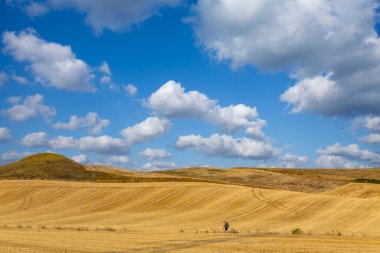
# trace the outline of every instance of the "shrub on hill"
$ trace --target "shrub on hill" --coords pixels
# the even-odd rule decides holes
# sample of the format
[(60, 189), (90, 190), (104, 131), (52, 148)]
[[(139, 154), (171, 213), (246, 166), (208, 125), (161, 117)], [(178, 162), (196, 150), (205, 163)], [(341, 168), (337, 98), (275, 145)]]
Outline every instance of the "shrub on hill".
[(380, 184), (380, 180), (374, 179), (373, 179), (358, 178), (354, 180), (354, 182), (359, 183), (367, 183), (376, 184)]
[(40, 153), (27, 157), (16, 162), (5, 165), (0, 167), (0, 179), (56, 179), (63, 180), (86, 181), (126, 181), (127, 178), (123, 176), (114, 174), (87, 170), (84, 166), (76, 162), (61, 155), (50, 153)]

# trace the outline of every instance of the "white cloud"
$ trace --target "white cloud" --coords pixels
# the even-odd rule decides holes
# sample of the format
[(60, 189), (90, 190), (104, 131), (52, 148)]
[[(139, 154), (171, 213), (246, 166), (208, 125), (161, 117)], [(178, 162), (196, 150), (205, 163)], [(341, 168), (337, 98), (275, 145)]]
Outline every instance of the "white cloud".
[(140, 156), (142, 156), (150, 160), (163, 159), (167, 158), (171, 156), (171, 154), (165, 150), (161, 149), (157, 149), (147, 148), (142, 153), (141, 151)]
[(100, 83), (103, 84), (109, 84), (107, 85), (112, 84), (112, 80), (110, 76), (103, 76), (102, 78), (101, 76)]
[(14, 73), (12, 73), (11, 78), (16, 82), (20, 84), (23, 84), (24, 85), (28, 83), (28, 80), (24, 77), (18, 75)]
[(12, 97), (8, 99), (8, 102), (14, 104), (11, 108), (2, 110), (1, 113), (6, 116), (15, 121), (22, 121), (27, 119), (33, 117), (40, 115), (44, 117), (45, 120), (48, 120), (57, 114), (54, 107), (49, 107), (43, 103), (44, 96), (40, 94), (34, 94), (36, 95), (26, 96), (24, 100), (20, 100), (22, 99), (17, 97)]
[(75, 91), (94, 91), (92, 80), (94, 76), (91, 69), (84, 61), (77, 59), (70, 46), (64, 46), (57, 43), (49, 42), (37, 37), (36, 33), (32, 29), (22, 31), (19, 33), (7, 31), (3, 33), (2, 40), (5, 45), (4, 52), (5, 52), (11, 55), (18, 61), (23, 62), (27, 62), (35, 78), (35, 80), (43, 85), (52, 86), (59, 89), (63, 89)]
[(93, 112), (89, 112), (86, 116), (82, 117), (77, 117), (79, 116), (73, 115), (71, 116), (69, 122), (65, 123), (61, 122), (56, 123), (51, 126), (56, 129), (74, 130), (85, 127), (89, 128), (91, 134), (100, 134), (104, 128), (108, 126), (110, 122), (108, 121), (110, 120), (100, 118), (97, 113)]
[(71, 149), (77, 147), (78, 143), (73, 137), (57, 136), (49, 141), (49, 147), (50, 147), (54, 149)]
[(133, 126), (126, 128), (120, 132), (126, 139), (129, 144), (140, 143), (148, 141), (168, 131), (170, 126), (170, 122), (166, 119), (162, 119), (157, 117), (149, 117), (143, 121)]
[(173, 162), (148, 162), (150, 163), (145, 163), (142, 167), (143, 170), (148, 171), (152, 171), (165, 170), (172, 169), (176, 168), (176, 164)]
[(230, 136), (224, 135), (214, 134), (207, 138), (204, 138), (199, 135), (180, 136), (175, 145), (179, 149), (190, 149), (197, 152), (203, 153), (208, 155), (237, 158), (241, 158), (257, 160), (268, 160), (273, 158), (279, 155), (280, 151), (272, 146), (269, 142), (260, 141), (247, 138), (234, 138)]
[(32, 154), (33, 153), (25, 152), (21, 153), (17, 153), (17, 152), (13, 150), (9, 152), (6, 152), (0, 155), (0, 161), (5, 162), (13, 162), (23, 158)]
[(372, 134), (370, 134), (366, 136), (360, 138), (360, 140), (366, 142), (370, 144), (380, 144), (380, 134), (376, 133)]
[(44, 15), (49, 12), (49, 9), (45, 3), (35, 1), (25, 0), (6, 0), (5, 2), (10, 6), (19, 8), (26, 13), (29, 17), (33, 18), (35, 17)]
[(251, 122), (250, 126), (246, 129), (246, 135), (249, 137), (257, 139), (265, 139), (267, 138), (264, 133), (263, 133), (261, 128), (265, 126), (267, 124), (265, 120), (257, 119), (257, 121), (255, 122)]
[(106, 157), (107, 158), (102, 161), (102, 164), (115, 165), (123, 165), (129, 163), (129, 157), (125, 155), (114, 155)]
[(21, 140), (20, 144), (32, 148), (41, 148), (64, 149), (80, 149), (81, 151), (92, 152), (102, 155), (110, 155), (123, 154), (127, 152), (129, 148), (129, 144), (126, 140), (112, 137), (107, 135), (97, 136), (87, 136), (76, 139), (72, 138), (74, 137), (59, 136), (49, 139), (48, 135), (44, 132), (35, 132), (27, 135)]
[(377, 1), (367, 0), (357, 0), (349, 4), (344, 0), (331, 1), (327, 0), (310, 1), (288, 0), (280, 1), (270, 0), (266, 1), (258, 0), (231, 0), (219, 1), (199, 0), (194, 8), (194, 30), (200, 44), (218, 60), (228, 62), (235, 68), (250, 65), (265, 71), (289, 71), (291, 77), (296, 80), (295, 85), (287, 90), (281, 97), (282, 101), (287, 102), (294, 112), (306, 112), (330, 116), (341, 115), (356, 115), (364, 113), (380, 113), (380, 89), (378, 77), (380, 73), (380, 40), (375, 29), (375, 23), (377, 19), (376, 9), (379, 5)]
[[(293, 105), (292, 112), (298, 113), (299, 112), (306, 111), (318, 114), (319, 113), (324, 113), (335, 114), (339, 112), (346, 102), (337, 97), (332, 96), (332, 94), (338, 94), (342, 91), (338, 91), (339, 87), (337, 87), (336, 81), (331, 80), (331, 74), (325, 76), (320, 76), (310, 79), (306, 78), (284, 92), (281, 96), (281, 100), (289, 103)], [(331, 103), (335, 103), (334, 108), (331, 108)], [(327, 97), (331, 100), (326, 102)], [(327, 96), (326, 95), (331, 92), (331, 95)]]
[(193, 91), (185, 92), (185, 90), (180, 83), (170, 80), (162, 86), (147, 99), (146, 105), (150, 108), (157, 114), (162, 116), (171, 117), (193, 117), (197, 118), (202, 117), (208, 113), (209, 109), (215, 106), (217, 102), (214, 100), (209, 99), (206, 95), (201, 93), (197, 91)]
[(109, 66), (107, 62), (103, 62), (99, 68), (99, 71), (104, 74), (100, 79), (100, 83), (104, 85), (108, 85), (110, 90), (118, 90), (119, 88), (117, 85), (112, 82), (112, 73)]
[(182, 0), (141, 0), (137, 1), (129, 0), (115, 0), (110, 3), (106, 3), (102, 0), (94, 0), (90, 1), (82, 0), (49, 0), (47, 2), (52, 9), (62, 9), (73, 8), (80, 12), (85, 13), (86, 19), (86, 23), (90, 25), (98, 33), (105, 29), (108, 29), (114, 31), (123, 31), (128, 29), (135, 24), (138, 24), (152, 16), (158, 13), (158, 10), (163, 7), (170, 7), (177, 6)]
[(48, 13), (49, 11), (49, 9), (45, 4), (37, 2), (31, 2), (31, 3), (25, 6), (25, 12), (31, 17), (35, 17), (44, 15)]
[(10, 138), (11, 140), (11, 132), (8, 128), (2, 127), (0, 127), (0, 143), (3, 143), (9, 140)]
[(317, 166), (330, 168), (333, 167), (351, 168), (358, 167), (363, 167), (376, 166), (380, 165), (380, 155), (375, 153), (368, 150), (362, 149), (356, 144), (351, 144), (346, 146), (336, 143), (325, 148), (317, 150), (319, 156), (316, 162)]
[(103, 62), (99, 68), (100, 71), (104, 74), (108, 76), (112, 76), (112, 73), (109, 66), (107, 62)]
[(265, 121), (260, 120), (260, 122), (256, 122), (259, 116), (256, 107), (249, 107), (242, 104), (232, 105), (227, 107), (223, 107), (217, 106), (211, 109), (207, 117), (209, 121), (215, 124), (223, 126), (226, 131), (231, 132), (237, 131), (238, 129), (245, 128), (261, 127), (265, 125)]
[(34, 132), (36, 133), (31, 133), (27, 135), (21, 140), (20, 144), (21, 144), (30, 148), (43, 148), (50, 147), (48, 136), (45, 132)]
[(253, 137), (258, 137), (262, 138), (264, 136), (260, 129), (267, 124), (265, 121), (260, 119), (256, 107), (251, 107), (241, 104), (224, 107), (218, 105), (217, 101), (211, 99), (204, 94), (197, 91), (185, 91), (181, 84), (171, 80), (166, 83), (150, 96), (145, 103), (146, 106), (153, 110), (155, 114), (171, 118), (185, 118), (187, 117), (201, 119), (216, 125), (220, 125), (226, 132), (234, 132), (242, 128), (251, 129), (246, 133), (251, 135)]
[(355, 162), (340, 156), (330, 155), (322, 155), (318, 157), (316, 161), (316, 165), (321, 168), (360, 168), (360, 166), (359, 164)]
[(79, 154), (81, 155), (72, 156), (71, 159), (78, 163), (82, 164), (86, 162), (87, 160), (87, 156), (83, 154)]
[(101, 135), (103, 136), (92, 137), (94, 136), (89, 136), (80, 138), (78, 142), (80, 151), (81, 150), (101, 154), (119, 154), (126, 153), (128, 150), (129, 146), (127, 142), (125, 140), (117, 138), (114, 138), (107, 135)]
[(379, 133), (380, 133), (380, 116), (368, 115), (370, 116), (361, 117), (356, 119), (354, 123), (356, 125), (364, 127), (370, 131), (370, 132)]
[(137, 94), (138, 90), (138, 88), (132, 84), (129, 84), (125, 86), (125, 89), (130, 96), (135, 96)]
[(281, 167), (292, 168), (297, 168), (306, 164), (308, 160), (308, 157), (304, 156), (298, 156), (287, 153), (282, 157), (280, 159), (280, 165)]
[(365, 115), (367, 116), (358, 117), (353, 120), (352, 125), (353, 129), (355, 130), (359, 128), (363, 128), (370, 132), (369, 133), (369, 134), (365, 136), (360, 137), (359, 140), (370, 144), (380, 144), (380, 116), (370, 115)]

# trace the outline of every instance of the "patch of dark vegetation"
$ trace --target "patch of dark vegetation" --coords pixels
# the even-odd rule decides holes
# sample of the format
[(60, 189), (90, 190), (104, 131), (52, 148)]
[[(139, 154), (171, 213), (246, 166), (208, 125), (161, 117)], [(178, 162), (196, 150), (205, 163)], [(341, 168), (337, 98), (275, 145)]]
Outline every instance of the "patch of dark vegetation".
[(354, 182), (359, 183), (365, 183), (376, 184), (380, 184), (380, 180), (374, 179), (358, 178), (354, 180)]
[(294, 235), (302, 235), (303, 233), (303, 232), (300, 228), (296, 228), (294, 229), (290, 232)]
[(110, 227), (98, 227), (97, 226), (96, 231), (100, 231), (115, 232), (116, 230), (117, 229)]

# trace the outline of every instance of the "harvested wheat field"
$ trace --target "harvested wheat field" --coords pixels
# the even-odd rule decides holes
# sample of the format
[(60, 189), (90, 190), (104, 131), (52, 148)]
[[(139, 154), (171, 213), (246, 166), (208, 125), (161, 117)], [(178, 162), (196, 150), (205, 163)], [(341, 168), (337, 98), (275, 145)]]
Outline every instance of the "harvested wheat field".
[[(317, 194), (253, 188), (233, 185), (190, 182), (110, 183), (95, 183), (27, 180), (13, 181), (0, 181), (0, 252), (364, 252), (380, 252), (380, 200), (374, 192), (380, 192), (380, 187), (365, 185), (372, 194), (362, 195), (362, 185), (344, 185), (342, 190)], [(223, 220), (229, 220), (233, 233), (222, 233)], [(292, 235), (291, 231), (298, 227), (304, 232), (300, 235)], [(350, 186), (352, 190), (345, 194)]]

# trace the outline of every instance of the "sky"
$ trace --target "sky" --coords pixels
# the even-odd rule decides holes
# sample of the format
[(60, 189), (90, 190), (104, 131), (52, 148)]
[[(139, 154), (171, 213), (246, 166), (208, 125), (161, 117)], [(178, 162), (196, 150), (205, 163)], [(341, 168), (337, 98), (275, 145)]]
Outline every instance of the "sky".
[(112, 0), (108, 1), (96, 0), (0, 0), (0, 164), (6, 164), (38, 152), (52, 152), (62, 154), (83, 164), (101, 164), (145, 171), (202, 166), (222, 167), (355, 168), (380, 167), (380, 50), (378, 1), (364, 0), (347, 1), (343, 0), (191, 0)]

